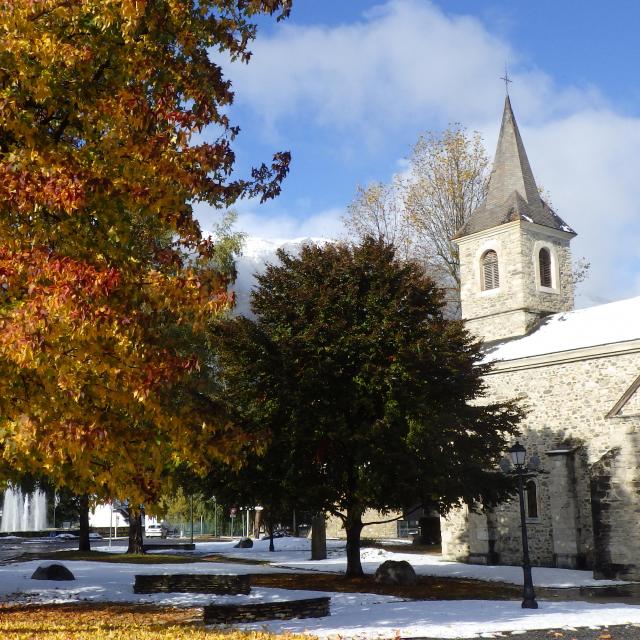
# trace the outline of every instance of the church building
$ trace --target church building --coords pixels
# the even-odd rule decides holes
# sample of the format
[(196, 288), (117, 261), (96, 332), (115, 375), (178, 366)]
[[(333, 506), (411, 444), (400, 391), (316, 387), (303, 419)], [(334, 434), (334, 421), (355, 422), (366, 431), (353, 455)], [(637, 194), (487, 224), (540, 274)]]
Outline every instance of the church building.
[[(531, 560), (534, 565), (593, 569), (596, 578), (640, 579), (640, 297), (574, 311), (574, 284), (570, 244), (577, 233), (541, 199), (507, 95), (487, 197), (455, 237), (460, 253), (462, 315), (469, 330), (486, 342), (486, 359), (494, 364), (486, 379), (488, 397), (495, 401), (518, 397), (528, 410), (520, 439), (530, 455), (540, 458), (540, 468), (526, 477), (526, 509)], [(485, 514), (459, 508), (442, 521), (443, 558), (493, 564), (519, 564), (521, 560), (520, 513), (516, 498)]]

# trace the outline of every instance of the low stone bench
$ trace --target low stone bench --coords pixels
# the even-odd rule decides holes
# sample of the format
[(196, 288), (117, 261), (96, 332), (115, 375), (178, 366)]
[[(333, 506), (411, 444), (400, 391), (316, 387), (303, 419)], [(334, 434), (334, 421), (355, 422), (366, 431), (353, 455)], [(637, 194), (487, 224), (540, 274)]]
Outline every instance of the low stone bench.
[(248, 594), (250, 590), (250, 575), (187, 574), (143, 574), (135, 576), (134, 593), (163, 593), (167, 592), (202, 593), (209, 593), (223, 595)]
[(143, 547), (145, 551), (154, 550), (195, 550), (195, 543), (144, 543)]
[(281, 602), (258, 603), (235, 605), (230, 604), (220, 605), (209, 605), (204, 607), (204, 624), (224, 624), (270, 620), (286, 620), (296, 618), (307, 618), (324, 617), (330, 615), (330, 597), (318, 597), (316, 598), (304, 599)]

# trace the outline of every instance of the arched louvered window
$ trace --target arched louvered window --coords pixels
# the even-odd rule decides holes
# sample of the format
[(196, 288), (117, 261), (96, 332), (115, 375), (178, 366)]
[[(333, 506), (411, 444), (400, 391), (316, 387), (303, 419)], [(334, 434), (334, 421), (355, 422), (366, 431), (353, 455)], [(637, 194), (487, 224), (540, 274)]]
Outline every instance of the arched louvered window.
[(497, 253), (493, 250), (489, 250), (482, 256), (482, 278), (483, 290), (495, 289), (499, 287), (499, 270)]
[(540, 286), (551, 288), (552, 284), (551, 257), (549, 249), (544, 247), (540, 249), (538, 257), (539, 261)]
[(534, 480), (528, 480), (525, 486), (526, 494), (527, 518), (538, 518), (538, 507), (537, 486)]

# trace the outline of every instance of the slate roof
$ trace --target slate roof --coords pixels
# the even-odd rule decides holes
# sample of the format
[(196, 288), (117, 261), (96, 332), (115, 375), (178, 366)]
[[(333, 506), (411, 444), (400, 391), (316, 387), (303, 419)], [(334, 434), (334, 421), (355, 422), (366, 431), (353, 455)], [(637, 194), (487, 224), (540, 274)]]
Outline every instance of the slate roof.
[(492, 171), (486, 199), (471, 215), (469, 219), (453, 238), (459, 238), (521, 219), (575, 235), (575, 233), (540, 197), (512, 109), (509, 97), (506, 96), (503, 117)]

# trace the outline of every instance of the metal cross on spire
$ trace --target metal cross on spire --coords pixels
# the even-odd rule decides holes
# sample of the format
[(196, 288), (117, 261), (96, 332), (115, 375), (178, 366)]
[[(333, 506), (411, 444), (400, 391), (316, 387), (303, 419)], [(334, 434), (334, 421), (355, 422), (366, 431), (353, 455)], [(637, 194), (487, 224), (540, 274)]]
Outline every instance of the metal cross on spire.
[(506, 63), (505, 64), (505, 72), (504, 76), (499, 79), (503, 80), (505, 83), (505, 88), (506, 94), (508, 97), (509, 93), (509, 89), (508, 85), (513, 82), (509, 77), (508, 73), (508, 69)]

